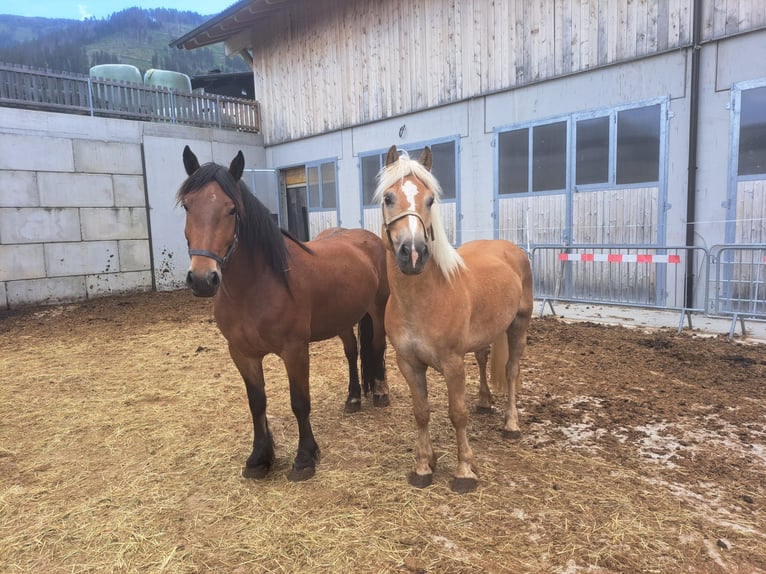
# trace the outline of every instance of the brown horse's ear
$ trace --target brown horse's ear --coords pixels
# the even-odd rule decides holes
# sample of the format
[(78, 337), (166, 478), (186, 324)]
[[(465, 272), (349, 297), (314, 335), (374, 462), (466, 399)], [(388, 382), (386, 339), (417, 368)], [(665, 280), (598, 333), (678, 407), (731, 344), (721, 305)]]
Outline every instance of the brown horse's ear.
[(188, 145), (186, 145), (183, 151), (183, 161), (184, 165), (187, 175), (191, 176), (200, 166), (199, 162), (195, 154), (193, 153)]
[(392, 145), (387, 152), (386, 161), (385, 165), (387, 166), (398, 161), (399, 157), (398, 151), (395, 145)]
[(230, 164), (229, 171), (235, 181), (239, 181), (242, 176), (244, 170), (245, 162), (244, 156), (241, 150), (240, 150)]
[(432, 167), (432, 153), (430, 147), (426, 146), (423, 151), (418, 161), (430, 172)]

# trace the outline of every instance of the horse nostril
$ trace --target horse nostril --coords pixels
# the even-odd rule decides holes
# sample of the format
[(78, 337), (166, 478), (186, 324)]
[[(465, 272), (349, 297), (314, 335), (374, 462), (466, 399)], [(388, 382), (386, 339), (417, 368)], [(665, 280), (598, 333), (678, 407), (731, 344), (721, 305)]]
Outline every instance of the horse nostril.
[(187, 287), (191, 288), (192, 286), (193, 280), (193, 276), (191, 271), (188, 271), (186, 277), (186, 283)]
[(214, 270), (214, 271), (211, 272), (210, 283), (213, 288), (216, 289), (219, 287), (220, 283), (220, 276), (218, 272)]

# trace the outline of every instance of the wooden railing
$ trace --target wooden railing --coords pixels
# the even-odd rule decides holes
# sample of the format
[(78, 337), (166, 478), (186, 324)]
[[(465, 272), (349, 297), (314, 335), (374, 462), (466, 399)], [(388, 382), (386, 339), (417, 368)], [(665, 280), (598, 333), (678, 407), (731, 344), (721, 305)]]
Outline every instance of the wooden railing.
[(0, 106), (120, 118), (220, 128), (246, 132), (261, 133), (261, 120), (259, 103), (255, 101), (210, 94), (182, 93), (170, 89), (66, 73), (38, 70), (7, 64), (0, 63)]

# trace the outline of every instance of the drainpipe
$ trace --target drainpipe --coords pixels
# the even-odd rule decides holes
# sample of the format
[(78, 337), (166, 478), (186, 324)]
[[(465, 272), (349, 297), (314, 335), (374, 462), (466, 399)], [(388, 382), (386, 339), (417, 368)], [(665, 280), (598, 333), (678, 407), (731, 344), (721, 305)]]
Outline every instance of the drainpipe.
[[(693, 18), (690, 91), (689, 131), (688, 154), (686, 246), (693, 247), (695, 238), (696, 203), (698, 144), (699, 103), (700, 66), (702, 7), (702, 0), (693, 0)], [(694, 308), (694, 250), (689, 248), (686, 260), (686, 281), (685, 304), (686, 309)]]

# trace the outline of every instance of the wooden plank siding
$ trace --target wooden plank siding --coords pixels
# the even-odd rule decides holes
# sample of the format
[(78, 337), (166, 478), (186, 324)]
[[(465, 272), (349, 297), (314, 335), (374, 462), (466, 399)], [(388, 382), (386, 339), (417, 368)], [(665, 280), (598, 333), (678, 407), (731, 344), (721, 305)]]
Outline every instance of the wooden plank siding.
[[(556, 77), (690, 45), (693, 25), (693, 0), (357, 0), (315, 0), (287, 5), (279, 23), (269, 19), (255, 24), (246, 42), (253, 51), (255, 76), (269, 79), (259, 82), (257, 96), (267, 112), (264, 133), (267, 145), (305, 137), (443, 105)], [(702, 0), (702, 41), (766, 26), (766, 3), (761, 0)]]
[(763, 218), (763, 214), (766, 214), (766, 180), (750, 180), (748, 181), (740, 181), (737, 186), (737, 193), (736, 216), (737, 221), (735, 243), (740, 244), (747, 244), (766, 243), (766, 222)]

